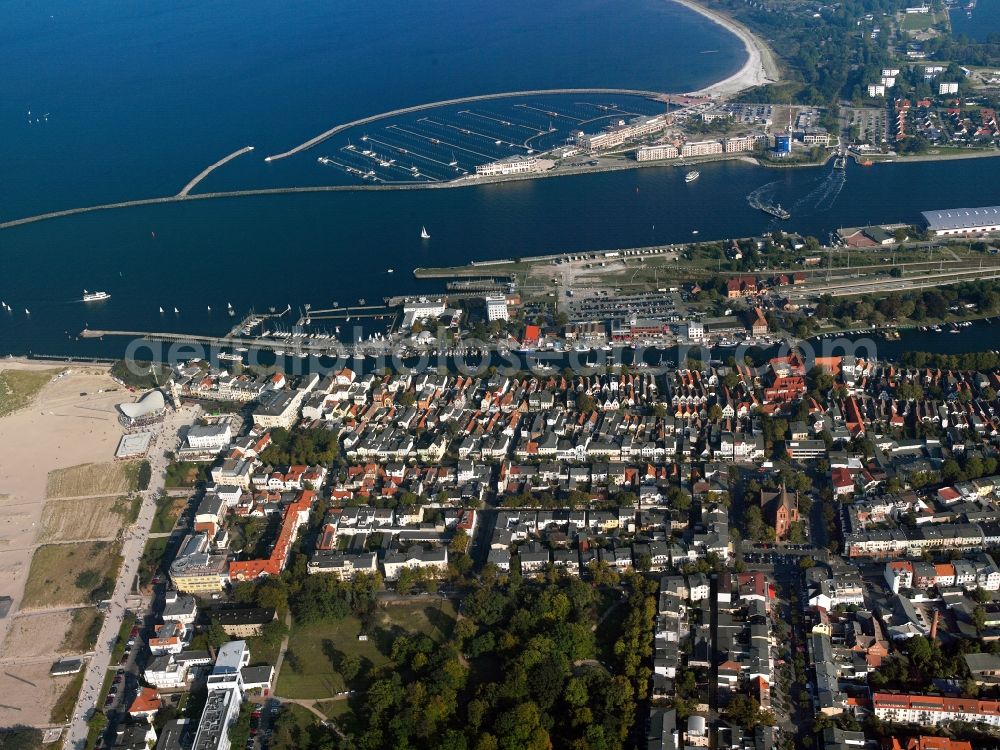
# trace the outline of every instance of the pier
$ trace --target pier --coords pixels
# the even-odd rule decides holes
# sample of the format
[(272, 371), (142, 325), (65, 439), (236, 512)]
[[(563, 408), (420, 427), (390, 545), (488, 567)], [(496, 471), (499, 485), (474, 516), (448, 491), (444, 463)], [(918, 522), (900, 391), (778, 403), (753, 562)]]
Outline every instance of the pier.
[(337, 134), (353, 128), (397, 116), (448, 106), (498, 99), (532, 96), (576, 94), (600, 94), (637, 96), (661, 99), (669, 103), (671, 96), (666, 93), (643, 90), (596, 88), (575, 88), (571, 89), (549, 89), (506, 92), (470, 96), (415, 105), (357, 119), (353, 121), (335, 126), (284, 152), (265, 157), (266, 162), (278, 161), (310, 149)]
[(395, 318), (396, 313), (386, 305), (359, 305), (357, 306), (346, 306), (323, 309), (308, 308), (298, 320), (297, 325), (302, 326), (308, 325), (314, 320), (346, 320), (354, 318), (363, 319), (378, 319), (386, 317)]
[(242, 155), (250, 152), (254, 150), (254, 146), (247, 146), (228, 155), (207, 167), (184, 186), (176, 196), (182, 198), (187, 197), (192, 189), (202, 181), (212, 172), (216, 169), (221, 167), (230, 161)]
[(188, 344), (231, 348), (242, 347), (275, 352), (302, 352), (318, 356), (358, 353), (374, 348), (371, 342), (344, 343), (336, 339), (318, 340), (302, 336), (294, 337), (274, 338), (263, 336), (215, 336), (199, 334), (164, 332), (94, 329), (86, 328), (79, 333), (80, 337), (87, 339), (102, 339), (106, 337), (122, 337), (169, 343)]

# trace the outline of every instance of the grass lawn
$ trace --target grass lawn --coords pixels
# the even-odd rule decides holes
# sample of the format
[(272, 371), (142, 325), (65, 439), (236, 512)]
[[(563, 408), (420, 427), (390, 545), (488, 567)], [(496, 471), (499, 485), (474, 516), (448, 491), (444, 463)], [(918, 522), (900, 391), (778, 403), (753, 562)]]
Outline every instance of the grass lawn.
[(279, 639), (274, 639), (270, 642), (262, 637), (245, 637), (251, 655), (250, 666), (267, 664), (274, 665), (277, 660), (281, 643)]
[(29, 404), (45, 384), (52, 379), (58, 370), (27, 371), (17, 370), (1, 370), (0, 375), (0, 417), (18, 410)]
[(167, 466), (165, 478), (165, 487), (169, 489), (174, 488), (194, 487), (198, 481), (206, 481), (211, 464), (195, 462), (173, 461)]
[(295, 704), (285, 704), (276, 718), (270, 746), (274, 750), (297, 750), (310, 745), (310, 733), (319, 722), (318, 718), (306, 708)]
[(68, 721), (72, 715), (85, 675), (85, 669), (81, 669), (64, 687), (52, 707), (50, 713), (50, 722), (53, 724), (60, 724)]
[(22, 605), (26, 608), (89, 603), (92, 593), (108, 581), (113, 585), (121, 561), (119, 544), (110, 542), (91, 542), (72, 544), (52, 544), (39, 547), (33, 556)]
[(389, 659), (378, 650), (375, 640), (359, 641), (358, 636), (361, 630), (361, 620), (352, 616), (335, 623), (320, 623), (301, 626), (293, 624), (289, 645), (276, 686), (276, 693), (282, 697), (295, 698), (321, 698), (330, 697), (347, 689), (344, 680), (334, 668), (331, 656), (336, 651), (357, 656), (361, 661), (364, 669), (383, 664)]
[(109, 664), (109, 669), (117, 669), (118, 662), (124, 653), (132, 626), (136, 623), (132, 617), (125, 617), (122, 622), (113, 647)]
[(324, 699), (347, 689), (345, 682), (333, 665), (335, 654), (356, 655), (362, 664), (362, 676), (372, 667), (386, 664), (393, 639), (400, 635), (424, 633), (439, 642), (449, 636), (455, 620), (455, 609), (448, 600), (428, 598), (411, 604), (397, 605), (379, 609), (374, 616), (372, 631), (366, 641), (357, 640), (361, 630), (361, 621), (353, 615), (335, 623), (321, 623), (302, 626), (293, 625), (285, 660), (278, 678), (276, 693), (282, 697)]
[(106, 496), (106, 497), (48, 500), (43, 509), (39, 541), (44, 543), (74, 541), (89, 539), (114, 538), (125, 524), (131, 523), (142, 500), (138, 497), (131, 499), (125, 496)]
[[(85, 750), (93, 750), (97, 743), (98, 739), (102, 736), (104, 729), (98, 726), (106, 726), (106, 721), (101, 724), (96, 723), (93, 718), (88, 723), (88, 734), (85, 746)], [(105, 678), (98, 694), (97, 704), (99, 707), (94, 714), (103, 713), (103, 707), (104, 701), (109, 691), (115, 674), (115, 667), (109, 667)]]
[(164, 495), (156, 499), (156, 509), (150, 529), (151, 533), (169, 533), (173, 528), (177, 520), (183, 512), (188, 502), (188, 498), (181, 497), (177, 498)]
[(94, 608), (82, 608), (73, 611), (72, 620), (69, 628), (66, 632), (61, 646), (62, 650), (71, 653), (89, 652), (94, 646), (99, 635), (103, 620), (103, 615)]
[(376, 627), (391, 631), (403, 631), (407, 633), (422, 633), (439, 642), (444, 640), (451, 635), (456, 617), (456, 610), (449, 599), (427, 597), (423, 600), (410, 604), (389, 606), (378, 610), (375, 615), (374, 620)]
[(85, 464), (51, 471), (48, 476), (47, 485), (47, 498), (62, 498), (101, 495), (115, 495), (135, 491), (137, 483), (139, 462), (126, 463)]
[(349, 701), (341, 699), (335, 700), (328, 700), (317, 704), (317, 707), (327, 718), (335, 720), (340, 719), (351, 712)]
[(936, 18), (935, 14), (930, 13), (922, 14), (915, 13), (911, 14), (904, 14), (899, 25), (900, 29), (904, 31), (918, 31), (930, 28), (934, 23)]

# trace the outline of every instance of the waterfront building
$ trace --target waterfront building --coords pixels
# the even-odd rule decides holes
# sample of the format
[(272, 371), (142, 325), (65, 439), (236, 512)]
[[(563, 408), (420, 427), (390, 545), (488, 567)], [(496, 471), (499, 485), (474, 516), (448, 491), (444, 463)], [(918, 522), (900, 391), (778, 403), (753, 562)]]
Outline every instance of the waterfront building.
[(509, 314), (506, 297), (503, 295), (491, 295), (486, 297), (487, 316), (489, 321), (501, 320), (505, 321), (509, 320)]
[(681, 149), (681, 156), (685, 157), (711, 155), (723, 153), (723, 145), (721, 141), (716, 140), (712, 141), (686, 142)]
[(816, 145), (828, 147), (830, 143), (830, 134), (825, 128), (817, 127), (808, 127), (803, 130), (801, 136), (802, 142), (807, 145)]
[(165, 400), (163, 394), (160, 390), (152, 390), (133, 403), (126, 403), (118, 405), (119, 413), (119, 421), (124, 427), (132, 429), (154, 424), (162, 420), (165, 414)]
[(704, 339), (705, 331), (703, 323), (696, 321), (689, 321), (687, 324), (687, 338), (691, 341), (700, 341)]
[(407, 330), (411, 328), (414, 322), (438, 317), (444, 314), (446, 306), (444, 297), (429, 298), (425, 297), (404, 300), (403, 308), (403, 320), (400, 328)]
[(978, 234), (1000, 231), (1000, 206), (974, 208), (962, 208), (921, 212), (929, 231), (936, 236)]
[(779, 134), (775, 136), (775, 152), (779, 155), (787, 155), (792, 153), (792, 136), (789, 134)]
[(648, 117), (641, 117), (628, 122), (621, 120), (599, 133), (593, 134), (588, 134), (578, 131), (574, 134), (575, 143), (582, 148), (591, 151), (601, 150), (614, 147), (639, 138), (661, 132), (666, 126), (666, 119), (662, 114)]
[(532, 155), (513, 155), (492, 162), (475, 166), (475, 172), (477, 176), (498, 176), (530, 173), (538, 171), (538, 159)]
[(672, 144), (655, 144), (657, 145), (642, 146), (637, 149), (636, 154), (636, 160), (640, 162), (676, 158), (679, 154), (677, 147)]
[(723, 143), (725, 153), (733, 153), (746, 152), (755, 150), (760, 142), (767, 137), (762, 134), (756, 133), (727, 138)]

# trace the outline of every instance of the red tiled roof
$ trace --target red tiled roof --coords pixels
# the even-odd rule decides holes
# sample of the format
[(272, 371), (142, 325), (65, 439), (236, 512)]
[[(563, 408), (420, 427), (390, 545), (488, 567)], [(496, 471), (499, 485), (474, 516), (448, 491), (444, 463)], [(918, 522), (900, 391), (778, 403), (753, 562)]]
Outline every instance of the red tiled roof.
[(279, 575), (285, 567), (288, 554), (295, 537), (299, 524), (298, 516), (300, 512), (308, 512), (315, 496), (314, 491), (304, 490), (299, 493), (295, 501), (287, 507), (278, 537), (269, 557), (265, 559), (230, 562), (229, 573), (231, 579), (248, 580), (265, 575)]
[(129, 714), (138, 714), (158, 711), (162, 705), (158, 691), (154, 688), (148, 687), (144, 687), (132, 703), (129, 709)]

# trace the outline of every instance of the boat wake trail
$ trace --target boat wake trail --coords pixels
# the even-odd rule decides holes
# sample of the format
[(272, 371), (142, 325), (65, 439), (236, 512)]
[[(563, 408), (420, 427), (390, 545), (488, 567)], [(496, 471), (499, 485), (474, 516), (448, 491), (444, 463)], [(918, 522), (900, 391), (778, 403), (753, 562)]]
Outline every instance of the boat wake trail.
[(798, 199), (792, 207), (797, 212), (803, 212), (807, 214), (818, 211), (827, 211), (831, 209), (846, 183), (846, 176), (842, 170), (832, 170), (828, 174), (817, 180), (818, 184), (813, 190)]
[(747, 202), (753, 208), (758, 209), (763, 205), (772, 203), (781, 181), (775, 181), (766, 184), (754, 190), (746, 196)]
[(842, 170), (835, 169), (828, 178), (830, 184), (830, 188), (826, 201), (816, 206), (817, 209), (825, 211), (832, 209), (836, 200), (846, 184), (846, 173)]

